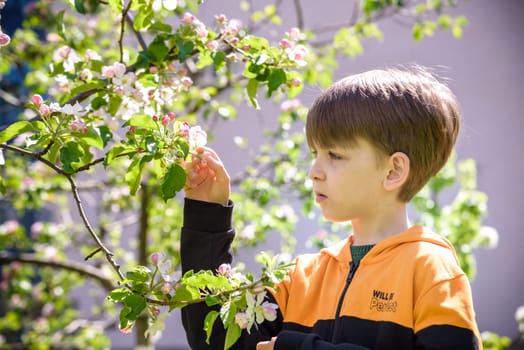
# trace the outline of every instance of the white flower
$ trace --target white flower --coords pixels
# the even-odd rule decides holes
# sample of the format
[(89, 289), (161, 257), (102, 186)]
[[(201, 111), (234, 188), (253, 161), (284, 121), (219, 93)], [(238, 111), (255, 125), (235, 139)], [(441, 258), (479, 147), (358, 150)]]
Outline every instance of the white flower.
[(207, 142), (207, 133), (203, 130), (202, 130), (200, 126), (194, 126), (189, 129), (188, 140), (191, 149), (195, 149), (199, 147), (205, 146)]
[(178, 4), (178, 0), (154, 0), (152, 4), (152, 7), (153, 11), (157, 12), (164, 8), (167, 10), (172, 11), (176, 9)]
[(83, 106), (80, 103), (76, 102), (75, 105), (68, 104), (64, 105), (61, 109), (61, 112), (68, 115), (81, 116), (82, 116), (86, 113)]
[(0, 149), (0, 165), (5, 165), (5, 160), (3, 155), (3, 151), (4, 150)]

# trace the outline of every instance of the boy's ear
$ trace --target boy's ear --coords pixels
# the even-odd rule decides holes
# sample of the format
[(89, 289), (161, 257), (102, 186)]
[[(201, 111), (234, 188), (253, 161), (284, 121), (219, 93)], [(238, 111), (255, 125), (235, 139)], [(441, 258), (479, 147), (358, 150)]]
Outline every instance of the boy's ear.
[(401, 152), (395, 152), (389, 157), (388, 162), (388, 167), (389, 169), (383, 184), (384, 184), (384, 188), (388, 191), (392, 191), (401, 188), (406, 181), (409, 175), (410, 169), (410, 159), (405, 153)]

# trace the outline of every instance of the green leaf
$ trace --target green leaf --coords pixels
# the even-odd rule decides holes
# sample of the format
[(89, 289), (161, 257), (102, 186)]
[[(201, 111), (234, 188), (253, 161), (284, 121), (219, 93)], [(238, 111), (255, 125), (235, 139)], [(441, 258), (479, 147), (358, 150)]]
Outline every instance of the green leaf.
[(123, 98), (117, 95), (112, 95), (109, 101), (109, 105), (108, 110), (109, 113), (114, 116), (117, 113), (120, 106), (123, 100), (121, 99)]
[(215, 64), (216, 70), (218, 70), (222, 69), (225, 65), (225, 59), (226, 57), (224, 53), (220, 51), (219, 52), (213, 53), (212, 56), (214, 64)]
[(135, 195), (140, 185), (142, 168), (143, 168), (143, 164), (139, 158), (133, 160), (128, 169), (125, 175), (125, 180), (128, 185), (130, 189), (130, 194)]
[(85, 154), (84, 150), (78, 142), (70, 141), (63, 146), (60, 150), (60, 161), (62, 162), (64, 171), (68, 173), (74, 173), (75, 169), (74, 164), (80, 162)]
[(159, 36), (158, 35), (150, 45), (149, 44), (148, 50), (155, 59), (157, 61), (162, 61), (168, 53), (169, 49), (165, 44), (164, 40)]
[(33, 127), (31, 123), (27, 121), (19, 121), (12, 124), (4, 130), (0, 132), (0, 143), (4, 143), (21, 134), (25, 132), (33, 131)]
[(206, 333), (206, 343), (209, 344), (209, 340), (213, 329), (213, 326), (219, 314), (217, 311), (213, 310), (206, 315), (204, 322), (204, 329)]
[(146, 306), (146, 302), (144, 297), (140, 295), (134, 294), (127, 296), (124, 300), (125, 306), (129, 307), (127, 314), (125, 314), (125, 316), (128, 320), (136, 320), (140, 314), (145, 308)]
[(121, 0), (108, 0), (108, 3), (113, 10), (118, 13), (122, 12), (123, 8), (123, 1)]
[(165, 175), (161, 187), (162, 197), (167, 203), (167, 200), (172, 198), (185, 186), (186, 177), (185, 170), (181, 166), (177, 164), (172, 164), (168, 169)]
[(132, 126), (150, 129), (156, 129), (159, 127), (158, 126), (154, 120), (150, 117), (145, 115), (136, 115), (132, 117), (123, 125), (126, 126)]
[(77, 132), (73, 133), (74, 135), (89, 145), (97, 148), (102, 150), (104, 148), (104, 144), (102, 139), (97, 129), (89, 129), (87, 133), (83, 133)]
[(122, 300), (131, 293), (127, 288), (119, 288), (112, 290), (107, 297), (116, 302), (118, 302)]
[(151, 270), (145, 266), (136, 266), (131, 270), (126, 273), (126, 277), (129, 281), (136, 282), (145, 282), (149, 281), (151, 273)]
[(106, 125), (102, 125), (95, 128), (94, 131), (98, 133), (102, 141), (102, 148), (105, 148), (110, 140), (112, 140), (113, 135), (110, 129)]
[(227, 329), (226, 334), (225, 342), (224, 346), (224, 350), (226, 350), (232, 347), (240, 337), (242, 331), (239, 325), (235, 323), (231, 323)]
[(104, 162), (104, 166), (107, 166), (115, 159), (121, 154), (127, 152), (132, 151), (132, 148), (126, 146), (118, 145), (109, 150), (106, 154)]
[(277, 69), (273, 69), (270, 74), (268, 81), (268, 97), (270, 97), (274, 91), (276, 91), (282, 84), (286, 83), (287, 79), (286, 74), (283, 69), (279, 68)]
[(178, 57), (180, 62), (186, 61), (184, 60), (193, 53), (194, 45), (192, 41), (188, 41), (176, 40), (176, 45), (178, 49)]
[(257, 99), (258, 81), (255, 79), (250, 79), (246, 87), (247, 93), (249, 100), (255, 109), (260, 109)]

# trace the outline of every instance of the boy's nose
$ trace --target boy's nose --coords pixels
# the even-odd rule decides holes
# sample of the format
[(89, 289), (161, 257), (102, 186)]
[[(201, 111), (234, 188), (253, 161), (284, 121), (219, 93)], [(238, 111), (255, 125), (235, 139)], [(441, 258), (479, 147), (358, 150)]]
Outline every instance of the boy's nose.
[(312, 165), (309, 171), (308, 175), (309, 179), (314, 180), (321, 180), (325, 179), (325, 175), (324, 173), (319, 166), (318, 162), (316, 160)]

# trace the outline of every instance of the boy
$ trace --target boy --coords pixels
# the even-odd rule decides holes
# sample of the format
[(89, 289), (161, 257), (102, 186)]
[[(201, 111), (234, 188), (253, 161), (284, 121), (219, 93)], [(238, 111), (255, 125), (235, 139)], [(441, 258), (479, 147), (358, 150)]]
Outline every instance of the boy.
[[(460, 268), (453, 248), (447, 240), (418, 225), (412, 225), (407, 216), (406, 204), (445, 164), (455, 144), (460, 125), (458, 105), (452, 92), (423, 68), (414, 67), (410, 70), (391, 69), (371, 71), (348, 77), (334, 84), (318, 96), (309, 111), (306, 124), (307, 141), (315, 156), (309, 175), (312, 180), (315, 198), (326, 220), (335, 222), (352, 221), (353, 232), (348, 238), (318, 253), (299, 256), (288, 277), (269, 293), (269, 298), (279, 306), (277, 320), (264, 322), (248, 334), (244, 332), (234, 349), (481, 349), (481, 342), (475, 319), (469, 282)], [(233, 205), (229, 198), (229, 176), (217, 155), (206, 147), (188, 168), (181, 254), (183, 270), (215, 269), (222, 263), (231, 261), (229, 250), (234, 233), (230, 223)], [(206, 344), (202, 327), (207, 308), (200, 304), (182, 308), (183, 323), (192, 349), (222, 349), (224, 336), (219, 327), (214, 328), (210, 346)]]

